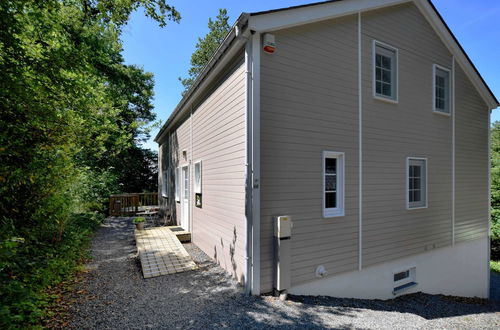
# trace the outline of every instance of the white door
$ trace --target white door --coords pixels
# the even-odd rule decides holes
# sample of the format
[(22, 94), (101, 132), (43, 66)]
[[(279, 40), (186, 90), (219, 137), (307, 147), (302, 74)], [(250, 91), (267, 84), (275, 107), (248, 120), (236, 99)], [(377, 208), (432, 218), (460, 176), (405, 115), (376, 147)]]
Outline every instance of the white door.
[(182, 207), (181, 214), (181, 224), (180, 222), (181, 227), (185, 230), (189, 230), (189, 186), (190, 188), (189, 181), (189, 170), (188, 166), (184, 166), (186, 167), (182, 167), (182, 179), (181, 202)]

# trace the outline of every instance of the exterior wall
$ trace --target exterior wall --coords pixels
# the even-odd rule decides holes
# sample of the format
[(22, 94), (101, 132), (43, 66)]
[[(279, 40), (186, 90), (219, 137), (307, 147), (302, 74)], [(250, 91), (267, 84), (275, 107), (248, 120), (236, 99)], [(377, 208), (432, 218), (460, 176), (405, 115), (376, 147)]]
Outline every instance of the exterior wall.
[(245, 65), (240, 61), (237, 68), (230, 75), (196, 110), (193, 114), (193, 163), (202, 160), (202, 208), (193, 207), (192, 234), (194, 243), (240, 281), (245, 281), (244, 275), (246, 271), (246, 219), (245, 215), (246, 145), (246, 131), (245, 127), (246, 105)]
[[(433, 63), (452, 69), (452, 57), (426, 20), (413, 4), (372, 11), (362, 14), (362, 25), (363, 129), (363, 267), (449, 245), (452, 241), (452, 117), (433, 113)], [(374, 39), (396, 47), (399, 52), (399, 103), (393, 104), (373, 98), (372, 69), (372, 43)], [(428, 188), (428, 209), (406, 210), (406, 159), (410, 156), (427, 158)]]
[[(246, 102), (245, 67), (242, 54), (216, 79), (217, 83), (209, 88), (209, 92), (198, 101), (192, 112), (170, 131), (160, 147), (167, 145), (170, 151), (162, 150), (162, 163), (171, 162), (169, 198), (174, 220), (178, 225), (182, 216), (181, 203), (175, 203), (174, 168), (189, 165), (190, 185), (190, 227), (193, 242), (241, 282), (245, 281), (246, 264), (245, 255), (246, 228), (245, 205), (246, 155)], [(202, 160), (202, 208), (194, 206), (194, 164)], [(181, 153), (186, 150), (186, 157)]]
[[(487, 236), (488, 208), (487, 108), (457, 64), (456, 73), (455, 218), (453, 218), (453, 117), (433, 113), (433, 64), (453, 69), (453, 57), (414, 4), (404, 4), (362, 14), (361, 46), (362, 118), (362, 247), (359, 251), (358, 160), (359, 130), (358, 97), (358, 15), (276, 31), (277, 52), (273, 55), (261, 53), (261, 292), (271, 291), (273, 284), (273, 215), (290, 215), (294, 224), (292, 235), (292, 287), (305, 294), (319, 293), (305, 283), (319, 283), (315, 275), (316, 266), (323, 265), (328, 272), (330, 284), (337, 278), (349, 278), (358, 267), (360, 252), (363, 268), (359, 280), (381, 265), (393, 266), (395, 259), (423, 264), (418, 274), (440, 266), (439, 258), (446, 258), (468, 248), (465, 241), (483, 242)], [(322, 155), (323, 150), (345, 152), (345, 217), (322, 218)], [(373, 39), (399, 49), (398, 72), (399, 101), (395, 104), (374, 99), (372, 81)], [(427, 158), (428, 190), (427, 209), (406, 210), (406, 159), (411, 156)], [(450, 270), (479, 275), (477, 291), (455, 291), (456, 283), (439, 291), (428, 281), (419, 288), (428, 292), (485, 296), (482, 286), (487, 280), (487, 270), (474, 270), (475, 264), (460, 263), (457, 267), (443, 261), (443, 267), (428, 274), (438, 274)], [(481, 247), (469, 252), (484, 263), (488, 254)], [(467, 277), (459, 277), (461, 285), (471, 283)], [(457, 244), (451, 249), (454, 231)], [(425, 264), (425, 257), (434, 260)], [(435, 285), (442, 284), (437, 278)]]
[(487, 237), (458, 244), (454, 247), (447, 247), (426, 252), (413, 256), (382, 263), (368, 267), (360, 271), (348, 272), (335, 276), (299, 285), (292, 288), (289, 293), (300, 295), (328, 295), (338, 297), (348, 297), (364, 299), (391, 299), (395, 297), (392, 292), (394, 287), (393, 280), (393, 272), (408, 267), (416, 267), (416, 280), (418, 284), (399, 294), (406, 294), (418, 292), (426, 292), (432, 294), (443, 294), (467, 297), (474, 296), (487, 299), (489, 293), (488, 278), (488, 261), (484, 257), (488, 252)]
[[(324, 264), (332, 274), (353, 270), (358, 268), (358, 141), (357, 49), (357, 15), (333, 21), (317, 23), (274, 32), (277, 43), (277, 52), (272, 55), (261, 53), (261, 258), (261, 292), (271, 291), (273, 284), (273, 216), (290, 215), (293, 221), (292, 240), (292, 285), (314, 279), (315, 265)], [(345, 152), (345, 217), (324, 219), (322, 213), (322, 154), (324, 150)]]
[(456, 152), (456, 200), (455, 223), (455, 243), (487, 236), (488, 232), (488, 211), (489, 207), (488, 192), (488, 173), (489, 161), (487, 156), (488, 150), (488, 114), (485, 104), (461, 69), (457, 65), (456, 72), (456, 113), (455, 120), (456, 140), (455, 144)]

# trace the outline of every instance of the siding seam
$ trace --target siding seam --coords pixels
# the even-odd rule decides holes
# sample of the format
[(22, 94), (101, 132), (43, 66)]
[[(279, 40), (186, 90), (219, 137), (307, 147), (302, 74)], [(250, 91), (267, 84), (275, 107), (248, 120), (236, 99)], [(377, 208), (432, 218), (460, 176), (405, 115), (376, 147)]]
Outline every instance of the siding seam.
[[(452, 246), (456, 245), (455, 244), (455, 196), (456, 182), (455, 184), (456, 179), (455, 158), (456, 158), (455, 153), (455, 100), (456, 102), (455, 93), (455, 58), (456, 57), (452, 56), (452, 98), (453, 96), (452, 103), (452, 110), (451, 108), (452, 114), (452, 211)], [(435, 100), (432, 101), (435, 102)]]
[(359, 225), (358, 239), (359, 249), (359, 263), (358, 268), (360, 272), (362, 269), (362, 177), (362, 136), (362, 42), (361, 19), (361, 12), (358, 12), (358, 101), (359, 111), (358, 134), (359, 132), (358, 140), (359, 146), (358, 144), (359, 160), (358, 169), (359, 173), (358, 184), (359, 186), (358, 195), (359, 211), (358, 209)]

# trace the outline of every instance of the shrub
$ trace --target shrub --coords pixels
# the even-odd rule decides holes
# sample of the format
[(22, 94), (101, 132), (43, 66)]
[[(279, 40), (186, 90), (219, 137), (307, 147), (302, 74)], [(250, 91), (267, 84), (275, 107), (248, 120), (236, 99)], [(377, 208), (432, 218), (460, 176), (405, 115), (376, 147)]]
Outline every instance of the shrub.
[(86, 213), (71, 216), (63, 235), (60, 241), (52, 243), (42, 242), (29, 238), (25, 239), (13, 238), (0, 241), (0, 297), (0, 328), (18, 328), (36, 324), (43, 315), (49, 297), (43, 292), (47, 287), (57, 284), (71, 276), (86, 253), (83, 247), (88, 243), (92, 233), (103, 220), (103, 216), (96, 213)]
[(143, 217), (137, 217), (133, 219), (133, 222), (134, 224), (141, 223), (145, 222), (145, 218)]

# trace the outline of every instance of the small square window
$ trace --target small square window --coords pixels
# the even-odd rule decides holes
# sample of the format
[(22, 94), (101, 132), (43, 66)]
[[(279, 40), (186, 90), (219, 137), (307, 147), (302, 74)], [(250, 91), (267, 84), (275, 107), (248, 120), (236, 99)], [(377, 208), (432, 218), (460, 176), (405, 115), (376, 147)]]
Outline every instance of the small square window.
[(397, 78), (398, 62), (397, 49), (379, 42), (374, 41), (374, 74), (373, 76), (374, 92), (375, 97), (385, 99), (392, 101), (397, 101)]

